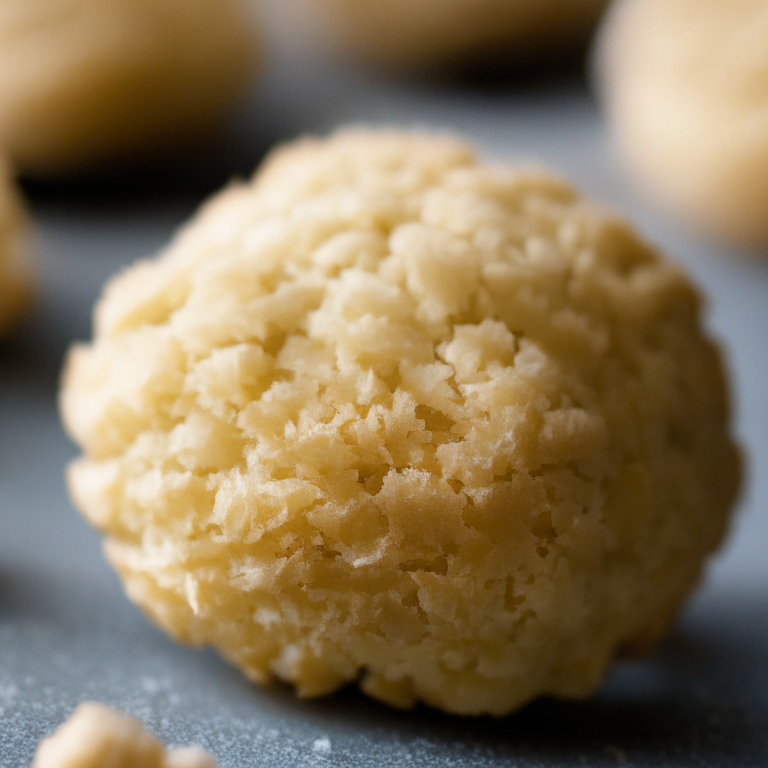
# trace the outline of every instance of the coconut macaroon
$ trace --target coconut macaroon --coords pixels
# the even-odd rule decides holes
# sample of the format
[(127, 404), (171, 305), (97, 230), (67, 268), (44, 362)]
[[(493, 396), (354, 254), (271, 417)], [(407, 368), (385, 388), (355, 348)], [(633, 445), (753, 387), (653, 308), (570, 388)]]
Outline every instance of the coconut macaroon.
[(400, 707), (423, 701), (457, 714), (507, 713), (540, 694), (580, 698), (594, 691), (617, 652), (652, 646), (699, 578), (705, 557), (720, 543), (738, 484), (739, 458), (728, 434), (728, 403), (719, 351), (701, 330), (699, 295), (681, 270), (667, 263), (625, 223), (545, 173), (485, 165), (459, 140), (438, 135), (357, 131), (301, 142), (276, 152), (251, 182), (230, 187), (209, 203), (157, 260), (141, 262), (112, 281), (95, 311), (95, 340), (71, 351), (61, 397), (65, 425), (86, 454), (69, 468), (70, 493), (87, 519), (107, 534), (106, 551), (132, 598), (154, 621), (183, 643), (215, 646), (253, 681), (289, 680), (303, 697), (325, 694), (355, 680), (367, 694)]
[(15, 321), (27, 305), (30, 298), (30, 275), (28, 235), (24, 215), (7, 166), (0, 157), (0, 335), (4, 334)]
[(42, 175), (74, 171), (135, 154), (190, 143), (215, 127), (223, 112), (249, 85), (255, 60), (254, 34), (244, 0), (5, 0), (0, 5), (0, 147), (21, 171)]
[(78, 707), (68, 721), (61, 726), (52, 736), (40, 743), (31, 768), (104, 768), (108, 766), (116, 768), (216, 768), (216, 760), (199, 748), (180, 748), (167, 751), (157, 739), (147, 732), (139, 721), (96, 702), (85, 702)]
[(651, 196), (699, 228), (725, 240), (753, 246), (768, 244), (768, 5), (762, 0), (624, 0), (612, 8), (600, 36), (596, 62), (602, 95), (612, 132), (627, 164)]
[(485, 56), (514, 59), (538, 59), (575, 49), (586, 41), (608, 0), (366, 0), (270, 0), (292, 33), (298, 30), (303, 38), (324, 48), (376, 66), (397, 69), (433, 69), (479, 59)]

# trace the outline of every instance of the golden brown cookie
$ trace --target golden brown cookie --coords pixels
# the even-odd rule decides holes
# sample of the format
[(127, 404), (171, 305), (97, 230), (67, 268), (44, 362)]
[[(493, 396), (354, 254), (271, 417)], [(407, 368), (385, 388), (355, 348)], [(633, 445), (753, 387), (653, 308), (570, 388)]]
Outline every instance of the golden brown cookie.
[(94, 341), (71, 351), (61, 399), (66, 427), (85, 453), (68, 472), (72, 497), (87, 519), (107, 534), (106, 551), (132, 599), (180, 642), (215, 646), (254, 681), (282, 678), (310, 697), (355, 681), (372, 696), (402, 707), (420, 700), (452, 712), (505, 714), (540, 694), (579, 698), (593, 692), (619, 649), (657, 640), (699, 578), (705, 558), (720, 542), (738, 485), (740, 460), (728, 433), (728, 405), (720, 353), (702, 330), (700, 296), (682, 271), (668, 263), (627, 224), (547, 173), (485, 165), (463, 141), (439, 135), (357, 130), (277, 150), (251, 182), (230, 187), (213, 199), (156, 260), (141, 262), (111, 282), (97, 308)]
[(628, 166), (651, 197), (703, 231), (737, 244), (768, 246), (768, 5), (762, 0), (622, 0), (611, 9), (599, 39), (597, 66), (603, 102), (613, 136)]
[(189, 143), (211, 129), (224, 111), (247, 87), (253, 72), (255, 48), (254, 35), (244, 0), (5, 0), (0, 5), (0, 147), (22, 171), (37, 174), (65, 173), (132, 155)]

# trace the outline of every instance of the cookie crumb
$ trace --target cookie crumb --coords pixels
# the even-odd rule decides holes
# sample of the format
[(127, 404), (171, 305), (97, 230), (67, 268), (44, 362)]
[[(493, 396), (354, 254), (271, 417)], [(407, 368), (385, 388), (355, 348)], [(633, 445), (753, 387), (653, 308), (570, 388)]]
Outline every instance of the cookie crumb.
[(319, 753), (323, 754), (327, 754), (331, 752), (332, 746), (330, 739), (327, 737), (323, 737), (316, 739), (313, 743), (313, 751)]
[(119, 765), (123, 768), (216, 768), (216, 761), (202, 749), (195, 747), (166, 750), (158, 740), (146, 731), (139, 721), (96, 702), (85, 702), (78, 707), (70, 718), (50, 737), (40, 743), (31, 768), (103, 768), (107, 765)]

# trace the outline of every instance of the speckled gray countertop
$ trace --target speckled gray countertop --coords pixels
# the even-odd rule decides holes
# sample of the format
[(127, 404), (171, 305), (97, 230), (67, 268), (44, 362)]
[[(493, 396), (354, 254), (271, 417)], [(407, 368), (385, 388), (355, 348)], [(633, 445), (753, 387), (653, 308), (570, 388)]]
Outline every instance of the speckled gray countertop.
[[(0, 344), (0, 767), (26, 768), (36, 745), (84, 699), (98, 699), (141, 717), (168, 744), (201, 743), (227, 768), (309, 766), (594, 766), (768, 766), (768, 277), (768, 263), (697, 240), (642, 204), (623, 180), (607, 148), (603, 128), (584, 84), (576, 77), (457, 85), (397, 82), (282, 56), (278, 56), (231, 128), (228, 143), (176, 176), (136, 178), (126, 187), (98, 185), (27, 187), (41, 251), (42, 288), (35, 312), (13, 338)], [(648, 660), (616, 667), (599, 696), (586, 703), (539, 702), (503, 720), (464, 720), (421, 709), (402, 714), (370, 701), (351, 690), (324, 700), (298, 701), (287, 688), (255, 689), (211, 652), (180, 648), (154, 629), (124, 597), (117, 580), (100, 555), (98, 538), (72, 510), (63, 486), (63, 466), (76, 453), (59, 426), (54, 398), (62, 355), (70, 340), (89, 336), (90, 309), (103, 281), (123, 265), (160, 247), (203, 197), (234, 172), (247, 173), (271, 143), (304, 132), (323, 132), (348, 121), (450, 128), (472, 136), (491, 159), (538, 161), (567, 174), (590, 193), (627, 212), (649, 237), (689, 268), (712, 299), (707, 322), (728, 347), (737, 404), (737, 431), (750, 459), (748, 485), (728, 546), (709, 571), (709, 578), (660, 652)]]

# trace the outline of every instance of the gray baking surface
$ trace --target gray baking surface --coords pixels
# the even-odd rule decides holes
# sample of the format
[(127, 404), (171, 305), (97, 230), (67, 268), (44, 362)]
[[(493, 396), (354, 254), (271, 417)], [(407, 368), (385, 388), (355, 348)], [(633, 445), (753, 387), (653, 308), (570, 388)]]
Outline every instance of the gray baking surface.
[[(646, 205), (631, 191), (611, 155), (599, 117), (584, 83), (574, 76), (531, 81), (452, 84), (388, 80), (283, 56), (275, 61), (232, 126), (226, 148), (219, 147), (171, 182), (158, 176), (132, 180), (126, 189), (99, 185), (27, 187), (40, 251), (42, 287), (36, 309), (16, 336), (0, 345), (0, 767), (28, 767), (35, 747), (83, 699), (97, 699), (141, 717), (156, 734), (171, 744), (200, 743), (216, 756), (223, 768), (298, 766), (612, 766), (768, 766), (768, 267), (768, 263), (697, 239)], [(202, 198), (234, 172), (247, 173), (271, 143), (302, 133), (323, 132), (350, 121), (452, 129), (470, 135), (490, 159), (542, 163), (564, 173), (597, 198), (625, 211), (651, 239), (693, 273), (710, 298), (707, 323), (726, 346), (734, 380), (737, 431), (749, 460), (747, 486), (730, 539), (672, 636), (651, 659), (617, 666), (598, 696), (587, 702), (540, 701), (508, 719), (459, 719), (421, 708), (404, 714), (367, 700), (352, 689), (323, 700), (299, 701), (287, 687), (255, 689), (211, 652), (180, 648), (151, 626), (124, 597), (117, 579), (100, 556), (98, 536), (74, 513), (64, 489), (63, 467), (76, 452), (60, 428), (54, 398), (63, 352), (72, 339), (89, 337), (91, 307), (104, 281), (120, 267), (161, 247)]]

